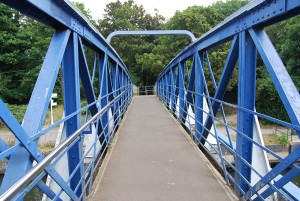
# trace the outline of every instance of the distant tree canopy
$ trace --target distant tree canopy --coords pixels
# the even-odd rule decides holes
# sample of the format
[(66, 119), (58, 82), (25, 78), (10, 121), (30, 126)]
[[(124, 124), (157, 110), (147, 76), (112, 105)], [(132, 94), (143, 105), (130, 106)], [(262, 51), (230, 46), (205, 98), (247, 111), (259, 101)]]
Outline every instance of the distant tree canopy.
[[(27, 104), (31, 94), (54, 30), (42, 24), (22, 15), (18, 12), (0, 3), (0, 96), (3, 101), (10, 104)], [(221, 22), (231, 14), (249, 2), (249, 0), (235, 0), (219, 1), (210, 6), (192, 6), (182, 11), (178, 11), (166, 22), (165, 18), (156, 11), (155, 15), (148, 14), (142, 5), (137, 5), (133, 0), (129, 0), (122, 3), (120, 1), (112, 2), (106, 5), (104, 18), (96, 20), (92, 19), (91, 12), (85, 8), (84, 3), (73, 2), (99, 30), (105, 38), (113, 31), (126, 30), (168, 30), (172, 29), (179, 30), (189, 30), (197, 37), (199, 37)], [(128, 68), (134, 83), (139, 86), (154, 84), (160, 72), (180, 51), (190, 43), (189, 37), (184, 36), (124, 36), (112, 38), (111, 44), (116, 50)], [(284, 63), (299, 91), (300, 88), (300, 16), (287, 20), (265, 28)], [(279, 96), (269, 75), (262, 61), (258, 55), (257, 70), (257, 83), (256, 106), (258, 111), (284, 120), (288, 120), (286, 113)], [(208, 51), (209, 57), (216, 81), (219, 81), (231, 43), (230, 42)], [(237, 69), (228, 87), (226, 99), (236, 104), (238, 76)], [(87, 63), (92, 66), (94, 53), (86, 48)], [(210, 93), (214, 94), (214, 88), (211, 79), (206, 79)], [(55, 91), (61, 94), (60, 79), (56, 83)], [(209, 78), (209, 71), (205, 68), (205, 75)]]
[[(147, 13), (141, 4), (141, 6), (136, 5), (133, 0), (129, 0), (122, 4), (120, 1), (112, 2), (106, 6), (104, 18), (98, 20), (98, 27), (100, 32), (106, 37), (113, 31), (130, 30), (161, 30), (163, 27), (165, 18), (157, 13), (153, 16)], [(116, 37), (112, 39), (111, 44), (116, 50), (126, 65), (132, 77), (133, 82), (138, 85), (144, 85), (153, 84), (155, 81), (155, 76), (152, 71), (147, 71), (143, 70), (143, 66), (136, 61), (136, 57), (145, 53), (150, 53), (155, 46), (155, 42), (154, 44), (155, 37), (151, 36), (144, 36), (140, 37), (136, 36), (122, 36), (120, 37)]]

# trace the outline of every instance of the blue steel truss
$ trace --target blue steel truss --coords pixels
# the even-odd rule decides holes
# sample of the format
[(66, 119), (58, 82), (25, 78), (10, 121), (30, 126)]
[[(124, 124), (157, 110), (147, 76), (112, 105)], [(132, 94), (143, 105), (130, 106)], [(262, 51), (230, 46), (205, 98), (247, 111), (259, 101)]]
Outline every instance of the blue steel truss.
[[(300, 135), (300, 96), (283, 63), (263, 28), (296, 15), (300, 14), (300, 2), (295, 0), (258, 0), (248, 4), (187, 47), (169, 63), (157, 79), (156, 88), (158, 96), (166, 105), (190, 131), (193, 139), (212, 157), (222, 170), (226, 180), (244, 200), (264, 200), (275, 192), (286, 199), (300, 200), (299, 189), (289, 182), (299, 174), (300, 167), (294, 163), (300, 156), (300, 146), (283, 159), (255, 140), (253, 135), (257, 117), (263, 118), (293, 129)], [(66, 0), (0, 0), (5, 4), (55, 29), (55, 31), (26, 111), (22, 124), (21, 126), (0, 98), (0, 117), (18, 140), (11, 148), (0, 138), (0, 160), (7, 158), (8, 166), (1, 184), (0, 193), (3, 195), (25, 178), (35, 160), (39, 165), (44, 162), (45, 157), (37, 147), (39, 138), (59, 125), (64, 124), (67, 141), (74, 138), (61, 152), (46, 165), (43, 171), (27, 182), (31, 183), (14, 194), (13, 200), (21, 200), (35, 186), (39, 187), (49, 198), (60, 201), (64, 192), (71, 200), (82, 200), (91, 188), (94, 173), (113, 137), (115, 131), (132, 98), (132, 83), (129, 73), (119, 56), (79, 10)], [(286, 109), (292, 123), (283, 122), (255, 111), (255, 90), (257, 50), (262, 58)], [(53, 88), (60, 68), (62, 68), (65, 117), (48, 128), (43, 127)], [(232, 43), (220, 80), (216, 83), (209, 60), (208, 51), (229, 41)], [(266, 174), (261, 174), (253, 162), (253, 148), (268, 152), (281, 162)], [(222, 101), (238, 61), (238, 104), (234, 105)], [(227, 123), (223, 106), (226, 105), (238, 109), (237, 129)], [(66, 179), (54, 168), (66, 155), (68, 163), (68, 178)], [(92, 75), (86, 61), (84, 46), (96, 52)], [(41, 178), (48, 174), (61, 188), (56, 193), (46, 185)], [(96, 131), (95, 138), (89, 150), (84, 150), (83, 141), (92, 130)], [(210, 97), (204, 71), (208, 70), (215, 89), (214, 95)], [(88, 103), (86, 107), (80, 108), (80, 80)], [(99, 76), (100, 96), (96, 97), (94, 87), (95, 76)], [(224, 147), (232, 154), (235, 164), (233, 166), (223, 154)], [(94, 153), (92, 159), (85, 168), (84, 162), (90, 152)], [(225, 134), (218, 131), (216, 123), (222, 124), (226, 130)], [(231, 139), (230, 129), (237, 134), (236, 142)], [(81, 114), (86, 111), (85, 121), (89, 126), (82, 122)], [(251, 180), (253, 174), (260, 178), (256, 183)], [(223, 121), (216, 117), (218, 110), (222, 113)], [(210, 135), (216, 140), (215, 146), (208, 138)], [(226, 165), (234, 171), (234, 176), (227, 171)], [(285, 170), (289, 172), (282, 177), (281, 173)], [(82, 123), (85, 131), (75, 134), (82, 129)], [(94, 75), (97, 68), (100, 75)], [(207, 101), (207, 110), (203, 107)]]
[[(8, 165), (0, 189), (1, 195), (18, 182), (33, 166), (33, 161), (40, 162), (45, 158), (37, 146), (40, 137), (59, 125), (64, 124), (67, 139), (82, 126), (82, 111), (86, 113), (85, 123), (103, 108), (110, 104), (97, 119), (90, 124), (89, 129), (85, 129), (59, 156), (46, 166), (43, 172), (35, 177), (28, 186), (16, 194), (14, 199), (18, 200), (23, 198), (34, 186), (38, 186), (48, 197), (54, 200), (61, 200), (60, 195), (64, 192), (72, 200), (82, 200), (92, 185), (94, 172), (112, 140), (114, 132), (118, 126), (123, 115), (132, 99), (132, 81), (127, 69), (123, 62), (114, 50), (79, 10), (66, 0), (42, 0), (20, 0), (6, 1), (2, 2), (39, 21), (54, 28), (55, 32), (47, 52), (25, 114), (22, 125), (21, 126), (0, 98), (0, 118), (17, 138), (16, 144), (10, 148), (1, 138), (0, 159), (8, 158)], [(43, 128), (44, 123), (51, 96), (60, 68), (62, 72), (64, 103), (64, 118), (47, 128)], [(66, 155), (68, 162), (68, 179), (64, 179), (62, 175), (53, 167)], [(53, 192), (41, 179), (48, 174), (62, 189), (58, 192)], [(83, 144), (86, 134), (90, 134), (93, 126), (96, 131), (96, 136), (91, 147), (87, 151)], [(87, 65), (85, 53), (85, 47), (95, 52), (95, 58), (93, 69)], [(80, 86), (80, 80), (82, 85), (88, 105), (81, 109)], [(99, 78), (100, 93), (99, 97), (95, 97), (94, 84), (95, 76)], [(83, 164), (89, 153), (93, 153), (93, 157), (87, 168)], [(91, 76), (90, 69), (94, 70)], [(98, 69), (99, 75), (95, 75)]]
[[(222, 170), (227, 183), (234, 186), (235, 190), (242, 200), (263, 200), (275, 193), (288, 200), (300, 200), (300, 189), (290, 182), (294, 178), (300, 174), (300, 166), (294, 163), (300, 158), (300, 146), (284, 158), (274, 153), (259, 142), (254, 140), (253, 134), (257, 117), (263, 118), (276, 123), (295, 130), (300, 138), (300, 96), (298, 91), (273, 45), (264, 29), (267, 26), (292, 17), (300, 13), (300, 1), (288, 0), (258, 0), (248, 4), (230, 16), (223, 22), (205, 34), (183, 50), (168, 64), (159, 76), (156, 83), (157, 95), (173, 113), (177, 116), (178, 120), (190, 130), (191, 136), (199, 146), (205, 150), (215, 161)], [(255, 108), (257, 51), (258, 51), (272, 79), (292, 123), (284, 122), (257, 112)], [(208, 51), (232, 40), (231, 47), (220, 79), (217, 84), (210, 64)], [(260, 169), (255, 168), (253, 161), (254, 147), (272, 155), (281, 162), (268, 172), (263, 175)], [(223, 101), (229, 83), (236, 67), (238, 62), (238, 89), (237, 106)], [(227, 123), (223, 107), (224, 105), (237, 109), (237, 129)], [(204, 71), (208, 71), (215, 90), (214, 96), (209, 94), (207, 82)], [(234, 158), (234, 166), (224, 155), (223, 146)], [(225, 127), (226, 133), (218, 132), (217, 123)], [(236, 141), (232, 140), (229, 131), (236, 133), (237, 137)], [(259, 181), (252, 181), (252, 175), (259, 177)], [(234, 174), (229, 173), (227, 166), (234, 170)], [(218, 111), (222, 114), (222, 119), (216, 117)], [(207, 137), (213, 136), (215, 144)], [(280, 175), (284, 170), (288, 172), (284, 176)], [(204, 108), (207, 101), (207, 110)]]

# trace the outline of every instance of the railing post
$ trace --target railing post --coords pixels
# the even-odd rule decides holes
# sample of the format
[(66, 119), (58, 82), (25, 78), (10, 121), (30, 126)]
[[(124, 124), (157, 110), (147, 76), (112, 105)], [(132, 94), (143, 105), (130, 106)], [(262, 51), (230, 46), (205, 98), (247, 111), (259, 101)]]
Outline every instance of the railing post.
[[(238, 105), (243, 108), (249, 109), (254, 112), (255, 106), (256, 66), (257, 50), (248, 32), (242, 31), (244, 32), (239, 33), (239, 69), (238, 92)], [(254, 115), (244, 111), (238, 109), (237, 123), (237, 127), (238, 131), (242, 133), (252, 139), (253, 139)], [(237, 136), (237, 154), (247, 161), (250, 165), (252, 162), (252, 142), (251, 142), (238, 133)], [(251, 174), (251, 168), (249, 167), (237, 157), (236, 160), (236, 167), (241, 173), (250, 184)], [(245, 181), (237, 174), (235, 176), (236, 182), (241, 188), (245, 192), (250, 188)]]

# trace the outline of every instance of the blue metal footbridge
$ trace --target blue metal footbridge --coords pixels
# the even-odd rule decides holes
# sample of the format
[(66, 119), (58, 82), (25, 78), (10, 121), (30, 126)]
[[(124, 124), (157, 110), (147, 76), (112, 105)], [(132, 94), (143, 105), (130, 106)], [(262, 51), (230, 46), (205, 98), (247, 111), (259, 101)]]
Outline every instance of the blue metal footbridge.
[[(291, 181), (300, 174), (300, 167), (297, 161), (300, 157), (300, 147), (295, 148), (285, 158), (273, 152), (264, 145), (258, 117), (292, 129), (300, 138), (300, 95), (285, 66), (264, 29), (268, 26), (288, 19), (300, 13), (300, 0), (255, 0), (234, 13), (221, 23), (199, 38), (194, 38), (190, 35), (192, 43), (185, 48), (166, 66), (157, 79), (155, 88), (157, 97), (145, 100), (150, 108), (152, 102), (160, 100), (185, 130), (189, 138), (214, 166), (224, 181), (223, 185), (235, 193), (236, 198), (242, 200), (300, 200), (300, 189)], [(130, 117), (130, 105), (141, 104), (141, 100), (133, 96), (133, 84), (129, 73), (124, 63), (109, 43), (77, 8), (67, 0), (0, 0), (5, 4), (36, 20), (54, 28), (54, 33), (30, 99), (22, 124), (18, 122), (4, 102), (0, 98), (0, 117), (17, 139), (14, 145), (10, 146), (0, 137), (0, 160), (7, 160), (8, 164), (0, 188), (0, 200), (22, 200), (35, 186), (44, 193), (43, 200), (86, 200), (95, 187), (97, 172), (115, 139), (116, 132), (124, 132), (120, 128), (127, 113)], [(259, 54), (274, 84), (291, 122), (285, 122), (257, 112), (255, 107), (257, 55)], [(62, 119), (45, 129), (44, 123), (56, 80), (60, 69), (62, 73), (64, 101), (64, 113)], [(231, 46), (219, 81), (215, 82), (213, 67), (210, 63), (208, 51), (231, 41)], [(59, 128), (56, 146), (52, 152), (45, 157), (38, 147), (39, 139), (58, 126)], [(238, 100), (236, 105), (223, 101), (227, 88), (235, 70), (238, 70)], [(223, 106), (235, 108), (237, 112), (237, 124), (236, 128), (228, 123)], [(85, 54), (86, 47), (95, 53), (93, 68), (88, 66)], [(80, 85), (82, 85), (87, 102), (87, 106), (81, 108)], [(267, 154), (271, 155), (279, 161), (275, 167), (270, 167)], [(99, 78), (100, 92), (97, 98), (94, 89), (95, 76)], [(207, 84), (208, 78), (212, 81), (215, 93), (210, 95)], [(149, 120), (139, 132), (149, 131), (153, 122)], [(164, 114), (154, 115), (156, 106), (149, 110), (156, 120)], [(150, 135), (155, 135), (161, 131), (153, 129), (153, 133), (143, 137), (146, 141)], [(219, 131), (217, 124), (225, 128), (224, 132)], [(236, 133), (236, 140), (232, 140), (231, 132)], [(225, 156), (225, 151), (231, 155), (231, 160)], [(205, 76), (205, 71), (209, 73), (209, 77)], [(175, 186), (171, 181), (168, 186)], [(147, 147), (138, 146), (141, 150)], [(165, 197), (160, 200), (171, 200)], [(128, 33), (132, 34), (146, 34), (144, 33)], [(152, 190), (152, 195), (157, 193)]]

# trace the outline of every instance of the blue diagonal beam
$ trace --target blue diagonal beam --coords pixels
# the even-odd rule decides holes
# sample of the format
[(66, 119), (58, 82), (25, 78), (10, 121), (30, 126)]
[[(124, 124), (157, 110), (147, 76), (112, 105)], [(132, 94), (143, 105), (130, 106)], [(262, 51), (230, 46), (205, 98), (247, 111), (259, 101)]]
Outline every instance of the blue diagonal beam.
[[(26, 134), (24, 129), (20, 126), (18, 122), (2, 101), (0, 98), (0, 104), (1, 112), (0, 117), (9, 129), (13, 132), (20, 143), (24, 146), (23, 151), (27, 151), (37, 162), (41, 162), (44, 157), (43, 155), (37, 147), (32, 139)], [(53, 168), (51, 164), (46, 168), (47, 173), (53, 178), (72, 199), (78, 199), (74, 192), (73, 192), (56, 170)], [(42, 180), (38, 186), (41, 185), (43, 189), (44, 188), (46, 192), (51, 193), (50, 197), (53, 197), (54, 193), (48, 188), (44, 186)]]
[[(300, 94), (290, 76), (277, 52), (267, 34), (264, 30), (260, 29), (250, 29), (249, 32), (260, 54), (278, 92), (284, 105), (289, 116), (291, 120), (294, 125), (300, 125)], [(300, 132), (298, 129), (297, 133), (300, 139)]]
[[(300, 165), (297, 166), (299, 167), (295, 167), (293, 168), (287, 173), (277, 181), (272, 184), (278, 189), (279, 189), (286, 185), (287, 183), (291, 181), (300, 174)], [(265, 198), (269, 197), (269, 196), (275, 192), (275, 190), (271, 185), (269, 188), (262, 193), (261, 194), (262, 197)], [(297, 200), (297, 198), (293, 197), (294, 200)], [(254, 199), (257, 200), (259, 199)], [(299, 194), (298, 195), (299, 197)]]
[(184, 124), (188, 113), (188, 108), (191, 101), (193, 88), (194, 87), (195, 79), (195, 63), (194, 59), (193, 59), (191, 71), (189, 78), (188, 88), (187, 89), (186, 100), (186, 104), (184, 106), (183, 120), (183, 124)]
[[(6, 142), (1, 139), (3, 138), (0, 138), (0, 151), (1, 153), (9, 149), (10, 148), (6, 143)], [(9, 156), (5, 158), (9, 159), (11, 157)], [(1, 98), (0, 101), (2, 101)]]
[(250, 188), (248, 192), (246, 193), (242, 199), (243, 200), (248, 200), (259, 190), (267, 184), (283, 171), (299, 159), (300, 155), (300, 146), (299, 146), (278, 164), (269, 172), (254, 185)]
[[(223, 71), (219, 82), (218, 87), (215, 93), (214, 98), (219, 100), (223, 100), (227, 88), (231, 78), (238, 59), (239, 51), (239, 45), (238, 36), (236, 35), (233, 40), (231, 48), (225, 64), (224, 70)], [(202, 137), (206, 139), (208, 135), (212, 125), (212, 117), (208, 116), (204, 125), (207, 128), (203, 130)], [(214, 101), (212, 103), (212, 108), (214, 116), (216, 115), (218, 110), (220, 106), (220, 102)], [(204, 144), (206, 140), (202, 139), (201, 139), (200, 143)]]
[[(120, 86), (119, 85), (119, 68), (118, 64), (115, 64), (113, 68), (114, 68), (113, 71), (113, 89), (114, 97), (117, 97), (118, 96), (120, 92), (119, 91)], [(114, 104), (114, 112), (112, 113), (116, 114), (114, 116), (114, 122), (119, 123), (119, 101), (116, 101)]]
[[(25, 131), (29, 137), (33, 136), (35, 133), (42, 129), (50, 99), (52, 93), (59, 69), (69, 36), (70, 36), (70, 30), (64, 30), (62, 31), (57, 31), (55, 32), (49, 47), (38, 77), (36, 83), (23, 120), (23, 127)], [(21, 178), (32, 165), (32, 161), (28, 152), (23, 149), (19, 149), (16, 153), (12, 154), (8, 164), (6, 173), (4, 176), (1, 186), (0, 192), (7, 190), (10, 186)]]
[[(87, 100), (88, 104), (90, 104), (94, 102), (96, 100), (95, 95), (93, 88), (92, 80), (91, 80), (88, 67), (86, 60), (82, 43), (80, 36), (79, 38), (79, 71), (82, 84)], [(94, 104), (88, 109), (90, 110), (92, 115), (94, 116), (98, 111), (96, 105)]]
[(183, 54), (187, 53), (196, 49), (199, 51), (206, 51), (212, 48), (225, 43), (233, 39), (235, 35), (241, 31), (249, 29), (251, 27), (256, 27), (254, 26), (262, 27), (276, 23), (292, 17), (300, 13), (300, 1), (294, 0), (277, 0), (275, 1), (261, 0), (251, 2), (234, 13), (221, 23), (203, 35), (199, 38), (191, 45), (187, 47), (171, 61), (166, 68), (162, 71), (157, 80), (159, 80), (162, 75), (180, 61)]

